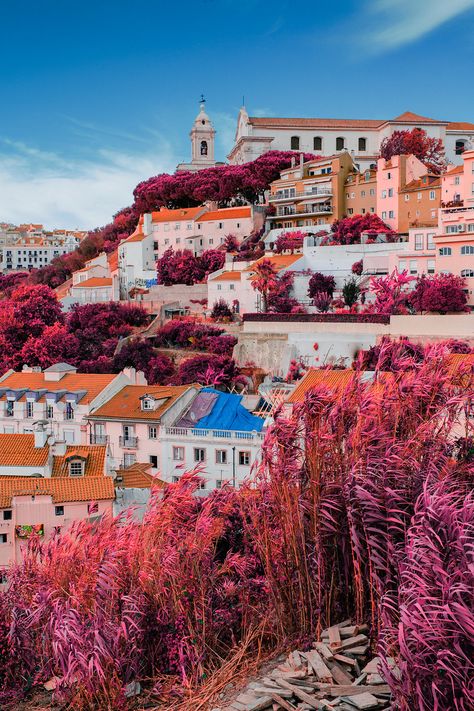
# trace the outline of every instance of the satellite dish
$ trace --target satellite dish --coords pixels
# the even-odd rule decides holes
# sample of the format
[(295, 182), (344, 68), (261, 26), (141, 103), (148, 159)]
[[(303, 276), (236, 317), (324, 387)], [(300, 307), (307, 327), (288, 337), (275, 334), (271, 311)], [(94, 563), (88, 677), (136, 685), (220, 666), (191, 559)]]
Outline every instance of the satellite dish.
[(55, 439), (54, 436), (50, 435), (47, 439), (48, 446), (49, 445), (53, 445), (55, 443)]

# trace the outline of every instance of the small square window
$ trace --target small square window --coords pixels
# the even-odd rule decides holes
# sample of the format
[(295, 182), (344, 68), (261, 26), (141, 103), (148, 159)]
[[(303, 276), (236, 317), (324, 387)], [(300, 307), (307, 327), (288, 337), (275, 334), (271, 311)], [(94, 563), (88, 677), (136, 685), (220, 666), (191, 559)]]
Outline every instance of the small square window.
[(0, 543), (7, 543), (7, 534), (5, 533), (0, 533)]
[(206, 458), (206, 453), (205, 449), (201, 448), (195, 448), (194, 451), (194, 461), (197, 462), (204, 462)]
[(153, 468), (157, 469), (158, 467), (158, 456), (156, 455), (150, 455), (149, 459), (151, 464)]
[(239, 451), (239, 465), (244, 466), (249, 466), (250, 464), (250, 452), (246, 451)]
[(55, 515), (58, 516), (64, 516), (64, 506), (60, 505), (56, 506), (55, 507)]
[(173, 460), (176, 461), (184, 461), (184, 447), (177, 446), (173, 446)]
[(148, 429), (148, 438), (151, 439), (156, 440), (157, 438), (157, 427), (153, 426), (149, 426)]
[(12, 520), (12, 510), (4, 510), (3, 513), (3, 520)]
[(227, 462), (227, 450), (216, 450), (216, 463), (219, 464), (226, 464)]

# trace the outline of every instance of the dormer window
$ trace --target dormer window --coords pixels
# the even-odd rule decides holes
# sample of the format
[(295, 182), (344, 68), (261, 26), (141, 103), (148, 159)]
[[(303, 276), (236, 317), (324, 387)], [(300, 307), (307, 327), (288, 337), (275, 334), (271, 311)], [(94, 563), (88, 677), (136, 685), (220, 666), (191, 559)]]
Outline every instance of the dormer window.
[(69, 473), (70, 477), (78, 477), (84, 475), (84, 466), (85, 462), (81, 459), (72, 459), (68, 462), (69, 468)]
[(154, 402), (155, 401), (150, 398), (143, 398), (142, 403), (142, 410), (147, 411), (153, 410), (154, 408)]

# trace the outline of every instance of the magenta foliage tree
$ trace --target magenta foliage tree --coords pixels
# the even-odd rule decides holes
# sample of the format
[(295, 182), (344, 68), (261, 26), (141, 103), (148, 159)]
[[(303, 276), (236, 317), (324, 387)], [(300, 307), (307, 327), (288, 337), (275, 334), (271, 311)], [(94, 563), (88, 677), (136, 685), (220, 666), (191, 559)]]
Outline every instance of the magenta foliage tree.
[(232, 312), (227, 302), (222, 298), (214, 303), (211, 313), (211, 318), (215, 321), (230, 321), (232, 318)]
[(442, 140), (434, 137), (429, 137), (424, 129), (418, 128), (411, 129), (413, 130), (394, 131), (391, 136), (386, 137), (382, 142), (380, 150), (381, 157), (388, 161), (393, 155), (413, 155), (426, 165), (429, 170), (435, 174), (440, 174), (444, 170), (446, 165)]
[(279, 253), (286, 251), (294, 252), (295, 250), (302, 249), (304, 240), (306, 235), (303, 231), (284, 231), (279, 234), (274, 245), (274, 252)]
[(145, 367), (145, 373), (149, 384), (154, 385), (156, 384), (161, 385), (166, 385), (175, 374), (175, 366), (171, 358), (161, 353), (157, 353), (151, 357)]
[(351, 268), (352, 273), (358, 276), (362, 275), (363, 269), (363, 261), (361, 258), (361, 260), (354, 262), (354, 263)]
[(239, 246), (239, 241), (238, 241), (236, 236), (232, 234), (228, 234), (230, 235), (227, 235), (224, 241), (224, 245), (226, 253), (227, 252), (234, 252), (238, 250)]
[(225, 258), (225, 252), (222, 250), (210, 249), (203, 252), (199, 259), (201, 267), (204, 272), (204, 276), (207, 277), (211, 273), (216, 271), (220, 269), (224, 266)]
[(461, 312), (466, 310), (467, 296), (465, 290), (465, 282), (463, 278), (450, 274), (438, 274), (430, 276), (422, 275), (417, 281), (415, 288), (411, 296), (411, 303), (418, 312), (437, 312), (441, 314)]
[(358, 214), (350, 217), (345, 217), (334, 221), (331, 227), (331, 231), (323, 240), (323, 244), (332, 245), (338, 245), (359, 244), (361, 241), (361, 236), (362, 232), (367, 232), (375, 234), (382, 233), (386, 236), (386, 241), (391, 242), (396, 241), (397, 234), (390, 229), (375, 213), (367, 213), (363, 215)]
[(204, 276), (204, 271), (198, 258), (194, 256), (190, 250), (179, 250), (175, 251), (171, 247), (166, 250), (161, 258), (157, 260), (157, 273), (158, 283), (167, 286), (177, 284), (192, 285), (203, 280)]
[(311, 277), (308, 284), (308, 296), (313, 300), (317, 293), (326, 293), (332, 298), (336, 286), (335, 279), (332, 275), (325, 275), (319, 272), (315, 272)]
[(196, 382), (207, 386), (211, 386), (222, 389), (229, 388), (239, 375), (239, 370), (234, 360), (228, 356), (223, 356), (215, 354), (203, 354), (186, 359), (181, 362), (177, 372), (173, 380), (174, 384), (182, 385)]
[(409, 276), (406, 270), (400, 273), (395, 269), (390, 275), (379, 277), (372, 277), (370, 283), (370, 290), (375, 296), (375, 301), (366, 308), (366, 312), (371, 312), (385, 314), (406, 314), (408, 311), (408, 305), (410, 301), (410, 293), (407, 288), (409, 283), (413, 281), (414, 277)]

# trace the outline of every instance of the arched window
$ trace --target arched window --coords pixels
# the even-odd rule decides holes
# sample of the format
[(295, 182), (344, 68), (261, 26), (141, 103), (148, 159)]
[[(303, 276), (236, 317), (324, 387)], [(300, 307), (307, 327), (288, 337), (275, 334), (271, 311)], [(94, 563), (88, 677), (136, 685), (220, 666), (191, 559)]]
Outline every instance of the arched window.
[(316, 150), (322, 150), (322, 137), (316, 136), (313, 139), (313, 149)]
[(466, 147), (466, 142), (464, 139), (460, 139), (456, 141), (455, 146), (455, 153), (456, 155), (460, 155), (465, 151)]
[(452, 252), (452, 251), (451, 247), (443, 247), (439, 249), (439, 252), (440, 256), (451, 256)]
[(358, 140), (358, 150), (361, 151), (366, 151), (367, 142), (366, 138), (360, 137)]
[(469, 245), (467, 246), (462, 246), (461, 249), (461, 255), (474, 255), (474, 247), (473, 245)]
[(300, 146), (300, 140), (299, 136), (292, 136), (290, 146), (291, 144), (291, 150), (299, 150)]
[(203, 140), (202, 142), (201, 140), (200, 153), (201, 155), (206, 156), (207, 156), (208, 152), (208, 148), (207, 141)]
[(344, 137), (337, 137), (336, 140), (336, 150), (344, 150), (345, 145), (345, 141)]
[(465, 269), (461, 271), (461, 277), (466, 278), (473, 278), (474, 276), (474, 270), (472, 269)]

